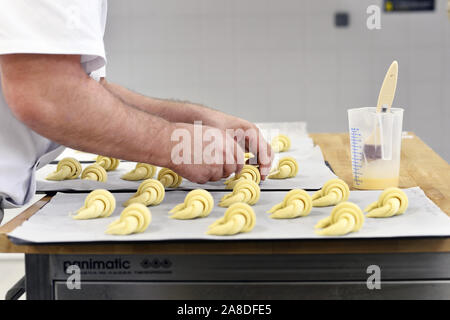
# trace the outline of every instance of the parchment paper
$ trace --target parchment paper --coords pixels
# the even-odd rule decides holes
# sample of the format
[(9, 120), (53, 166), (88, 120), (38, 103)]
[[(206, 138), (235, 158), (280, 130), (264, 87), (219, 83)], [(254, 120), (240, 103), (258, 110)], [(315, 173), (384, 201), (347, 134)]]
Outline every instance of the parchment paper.
[[(327, 217), (330, 213), (333, 207), (314, 208), (308, 216), (295, 219), (278, 220), (270, 219), (266, 211), (284, 198), (286, 192), (270, 191), (263, 192), (260, 201), (253, 207), (256, 215), (256, 224), (252, 232), (229, 236), (211, 236), (204, 234), (208, 226), (217, 219), (223, 216), (226, 209), (215, 206), (209, 217), (193, 220), (176, 220), (168, 218), (168, 211), (175, 205), (182, 202), (187, 193), (186, 191), (168, 191), (162, 205), (150, 208), (152, 215), (152, 223), (144, 233), (125, 236), (104, 235), (104, 232), (109, 224), (119, 216), (123, 208), (120, 204), (132, 194), (124, 193), (114, 194), (119, 205), (110, 217), (99, 219), (78, 221), (69, 217), (69, 213), (75, 211), (83, 205), (86, 194), (67, 194), (59, 193), (43, 208), (22, 225), (9, 234), (13, 241), (20, 242), (54, 243), (77, 242), (134, 241), (189, 240), (243, 240), (255, 239), (259, 240), (278, 239), (313, 239), (334, 238), (315, 235), (314, 226), (320, 219)], [(362, 230), (338, 238), (381, 238), (404, 237), (431, 237), (450, 236), (450, 218), (443, 212), (430, 200), (426, 196), (419, 187), (404, 189), (409, 199), (409, 207), (403, 215), (382, 219), (366, 218)], [(363, 209), (369, 204), (377, 199), (382, 191), (352, 191), (349, 198)], [(219, 200), (226, 192), (212, 192), (216, 205)]]
[(65, 150), (54, 160), (57, 161), (64, 159), (62, 158), (70, 157), (74, 158), (81, 162), (91, 162), (91, 163), (95, 162), (97, 156), (96, 154), (88, 153), (76, 150), (69, 148), (65, 148)]
[(308, 137), (307, 126), (307, 122), (267, 122), (255, 123), (256, 125), (261, 131), (264, 137), (267, 139), (276, 134), (283, 134), (287, 135), (292, 138), (293, 137)]

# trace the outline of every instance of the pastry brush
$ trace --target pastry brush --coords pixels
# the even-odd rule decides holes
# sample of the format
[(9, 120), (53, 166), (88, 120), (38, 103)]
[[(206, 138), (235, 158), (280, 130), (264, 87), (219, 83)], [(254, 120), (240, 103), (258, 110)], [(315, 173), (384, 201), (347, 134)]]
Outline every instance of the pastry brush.
[[(398, 65), (397, 61), (393, 61), (388, 70), (386, 74), (381, 88), (379, 94), (376, 110), (377, 116), (380, 113), (384, 113), (389, 112), (393, 102), (395, 94), (397, 82), (398, 74)], [(381, 132), (379, 121), (375, 126), (375, 130), (371, 134), (364, 142), (364, 153), (367, 161), (376, 160), (382, 158), (382, 145), (380, 144), (381, 138)]]

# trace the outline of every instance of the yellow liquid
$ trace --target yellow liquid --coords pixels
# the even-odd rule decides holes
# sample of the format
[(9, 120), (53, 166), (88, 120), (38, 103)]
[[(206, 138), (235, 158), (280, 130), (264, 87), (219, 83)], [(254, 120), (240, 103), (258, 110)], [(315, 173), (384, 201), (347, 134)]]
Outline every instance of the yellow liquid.
[(374, 190), (381, 190), (385, 189), (389, 187), (398, 187), (399, 181), (399, 177), (395, 177), (393, 178), (361, 178), (360, 181), (359, 185), (354, 184), (353, 182), (353, 187), (357, 189)]

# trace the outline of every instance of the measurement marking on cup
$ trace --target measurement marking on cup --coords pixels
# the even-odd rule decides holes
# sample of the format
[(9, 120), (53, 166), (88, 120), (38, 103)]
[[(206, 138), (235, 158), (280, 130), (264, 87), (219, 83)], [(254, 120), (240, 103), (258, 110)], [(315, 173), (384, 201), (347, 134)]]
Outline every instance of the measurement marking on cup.
[(362, 162), (363, 158), (362, 157), (362, 149), (361, 142), (362, 142), (360, 130), (357, 128), (351, 128), (350, 131), (351, 152), (352, 160), (352, 164), (353, 180), (355, 185), (359, 186), (362, 182), (361, 178), (362, 174), (361, 175)]

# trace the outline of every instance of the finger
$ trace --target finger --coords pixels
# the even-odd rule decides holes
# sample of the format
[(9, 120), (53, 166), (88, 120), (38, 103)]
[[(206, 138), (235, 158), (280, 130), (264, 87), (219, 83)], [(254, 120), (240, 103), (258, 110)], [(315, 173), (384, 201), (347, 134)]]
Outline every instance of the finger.
[(239, 173), (243, 166), (244, 160), (244, 155), (243, 150), (236, 142), (232, 137), (227, 134), (225, 135), (226, 142), (224, 150), (225, 155), (224, 155), (226, 160), (225, 164), (230, 165), (232, 165), (235, 173)]
[(213, 168), (213, 171), (211, 175), (210, 181), (219, 181), (223, 176), (223, 167), (222, 165), (218, 165)]
[(210, 180), (209, 177), (210, 176), (201, 176), (197, 175), (193, 181), (199, 184), (204, 184)]
[(185, 172), (184, 177), (190, 181), (194, 182), (195, 183), (203, 184), (209, 181), (210, 174), (209, 176), (208, 171), (207, 169), (206, 171), (204, 165), (187, 165), (185, 169), (186, 169)]
[(246, 138), (249, 141), (247, 142), (249, 151), (253, 153), (256, 156), (262, 180), (266, 180), (265, 179), (269, 173), (272, 163), (274, 155), (270, 145), (267, 142), (262, 135), (259, 129), (256, 127), (250, 131)]
[(236, 164), (224, 164), (223, 169), (223, 176), (221, 177), (225, 178), (229, 177), (232, 173), (236, 172), (237, 170)]
[(245, 163), (244, 155), (245, 153), (243, 148), (239, 145), (237, 145), (236, 158), (236, 168), (235, 172), (239, 173), (242, 169)]
[(235, 172), (237, 174), (241, 171), (245, 163), (245, 161), (244, 157), (245, 153), (243, 148), (240, 144), (236, 143), (235, 144), (233, 147), (234, 156), (236, 165)]
[(262, 179), (265, 180), (269, 173), (271, 169), (273, 160), (274, 159), (274, 155), (273, 151), (271, 147), (267, 142), (263, 141), (258, 149), (258, 159), (259, 167)]

